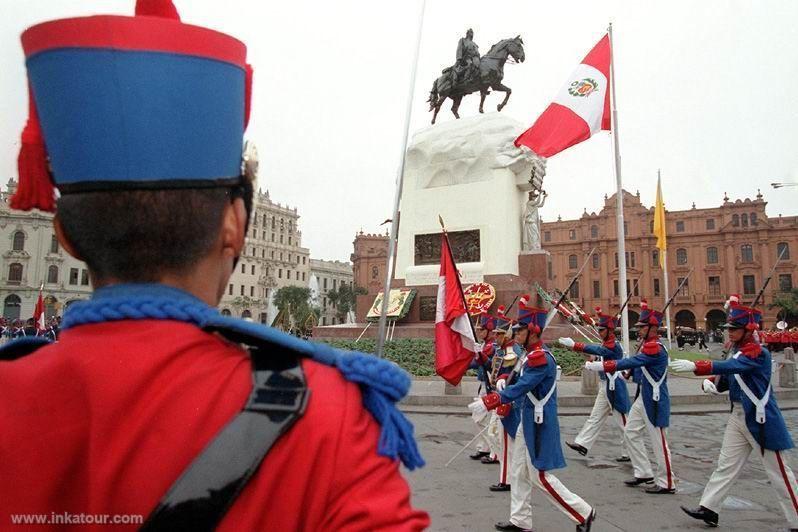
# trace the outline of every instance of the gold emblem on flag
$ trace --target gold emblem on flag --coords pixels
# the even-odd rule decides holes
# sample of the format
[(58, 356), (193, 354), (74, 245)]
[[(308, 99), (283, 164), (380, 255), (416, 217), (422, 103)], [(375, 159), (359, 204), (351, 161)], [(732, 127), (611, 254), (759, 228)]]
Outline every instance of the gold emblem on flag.
[(569, 94), (575, 97), (587, 97), (598, 89), (598, 83), (593, 78), (585, 78), (580, 81), (575, 81), (571, 83), (568, 89)]

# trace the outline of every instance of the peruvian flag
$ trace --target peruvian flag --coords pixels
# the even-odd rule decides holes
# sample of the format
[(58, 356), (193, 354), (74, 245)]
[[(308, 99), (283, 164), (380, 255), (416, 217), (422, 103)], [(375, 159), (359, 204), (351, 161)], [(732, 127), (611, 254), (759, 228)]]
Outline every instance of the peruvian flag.
[(45, 307), (43, 298), (42, 289), (40, 288), (38, 299), (36, 303), (33, 316), (35, 324), (38, 330), (41, 331), (45, 329)]
[(440, 274), (437, 301), (435, 332), (435, 346), (436, 354), (435, 365), (437, 374), (453, 385), (457, 385), (468, 368), (477, 349), (474, 333), (466, 309), (462, 287), (446, 234), (442, 235)]
[(527, 146), (539, 157), (550, 157), (574, 145), (590, 138), (592, 134), (603, 129), (610, 130), (610, 96), (609, 85), (611, 52), (609, 36), (605, 35), (588, 54), (568, 79), (553, 101), (532, 126), (515, 140), (515, 146)]

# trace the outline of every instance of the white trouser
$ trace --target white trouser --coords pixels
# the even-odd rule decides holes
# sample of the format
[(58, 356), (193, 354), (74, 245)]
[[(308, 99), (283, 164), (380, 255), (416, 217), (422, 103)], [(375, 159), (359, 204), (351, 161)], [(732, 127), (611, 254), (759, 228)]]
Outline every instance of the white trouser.
[(589, 451), (592, 447), (597, 439), (606, 420), (610, 416), (614, 417), (621, 431), (621, 447), (623, 455), (627, 455), (626, 444), (624, 435), (624, 431), (626, 423), (626, 415), (613, 410), (612, 406), (607, 396), (606, 385), (601, 382), (593, 408), (588, 418), (574, 441), (575, 444), (583, 446)]
[(505, 429), (501, 425), (501, 450), (498, 455), (499, 463), (499, 483), (506, 484), (510, 483), (509, 478), (512, 461), (514, 442), (514, 440)]
[[(624, 433), (626, 440), (626, 447), (634, 469), (634, 477), (639, 478), (648, 478), (653, 477), (655, 482), (658, 486), (670, 489), (675, 487), (676, 480), (672, 470), (671, 454), (667, 441), (667, 429), (654, 426), (648, 418), (641, 393), (634, 402), (629, 413)], [(644, 437), (647, 433), (657, 461), (657, 470), (655, 475), (652, 471), (651, 464), (646, 450)]]
[(494, 410), (485, 418), (488, 424), (488, 428), (484, 434), (488, 447), (488, 451), (493, 459), (497, 459), (502, 450), (502, 432), (503, 428), (501, 424), (500, 419)]
[(782, 510), (791, 528), (798, 528), (798, 487), (795, 476), (786, 461), (783, 453), (765, 450), (763, 456), (758, 444), (746, 426), (743, 407), (736, 402), (733, 411), (730, 415), (724, 435), (717, 466), (706, 486), (701, 499), (701, 505), (719, 514), (723, 502), (734, 481), (738, 478), (752, 451), (761, 459), (767, 473), (771, 485), (775, 491)]
[(544, 492), (553, 504), (575, 522), (580, 524), (584, 523), (592, 511), (592, 507), (577, 495), (571, 492), (553, 475), (544, 471), (537, 470), (532, 463), (525, 441), (522, 422), (519, 426), (515, 437), (510, 482), (512, 486), (511, 495), (511, 509), (510, 522), (521, 528), (532, 528), (532, 488), (533, 484)]
[[(487, 434), (488, 430), (485, 430), (477, 439), (475, 443), (476, 450), (479, 452), (491, 452), (490, 447), (490, 443)], [(490, 420), (491, 415), (485, 415), (479, 422), (475, 422), (477, 429), (478, 433), (489, 426)]]

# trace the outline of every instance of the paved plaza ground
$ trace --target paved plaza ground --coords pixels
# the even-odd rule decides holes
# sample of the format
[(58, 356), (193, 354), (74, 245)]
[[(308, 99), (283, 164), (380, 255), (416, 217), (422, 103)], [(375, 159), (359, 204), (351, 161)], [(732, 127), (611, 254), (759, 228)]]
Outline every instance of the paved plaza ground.
[[(674, 472), (680, 480), (676, 495), (648, 495), (640, 488), (627, 488), (621, 481), (632, 476), (631, 465), (617, 463), (613, 460), (618, 454), (619, 430), (608, 423), (589, 457), (581, 457), (563, 445), (568, 467), (554, 472), (565, 485), (597, 508), (598, 518), (592, 530), (606, 531), (705, 530), (704, 524), (687, 517), (678, 505), (697, 506), (703, 488), (716, 462), (727, 417), (723, 412), (703, 415), (676, 415), (672, 417), (669, 438), (672, 449)], [(510, 493), (492, 493), (486, 488), (497, 481), (498, 466), (481, 464), (471, 460), (465, 452), (446, 469), (444, 465), (475, 433), (475, 426), (467, 416), (411, 414), (427, 467), (408, 475), (413, 491), (414, 504), (428, 511), (432, 518), (431, 531), (491, 531), (496, 521), (508, 519)], [(721, 530), (762, 532), (784, 529), (787, 525), (777, 504), (758, 456), (754, 453), (737, 483), (733, 486), (720, 517)], [(534, 529), (539, 532), (573, 530), (575, 526), (537, 490), (533, 492)], [(562, 440), (573, 440), (586, 417), (560, 417)], [(783, 412), (794, 437), (798, 436), (798, 409)], [(798, 465), (795, 451), (786, 456), (794, 471)]]

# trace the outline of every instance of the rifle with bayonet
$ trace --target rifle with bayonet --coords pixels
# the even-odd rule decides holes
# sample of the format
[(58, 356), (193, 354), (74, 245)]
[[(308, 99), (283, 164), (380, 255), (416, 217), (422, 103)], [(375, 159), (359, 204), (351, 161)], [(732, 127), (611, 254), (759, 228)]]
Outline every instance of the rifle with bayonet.
[[(679, 284), (676, 289), (667, 301), (661, 312), (664, 316), (667, 310), (688, 280), (693, 271), (692, 267), (687, 274), (682, 280)], [(643, 344), (646, 340), (645, 338), (641, 338), (638, 343), (635, 349), (635, 353), (639, 352)]]

